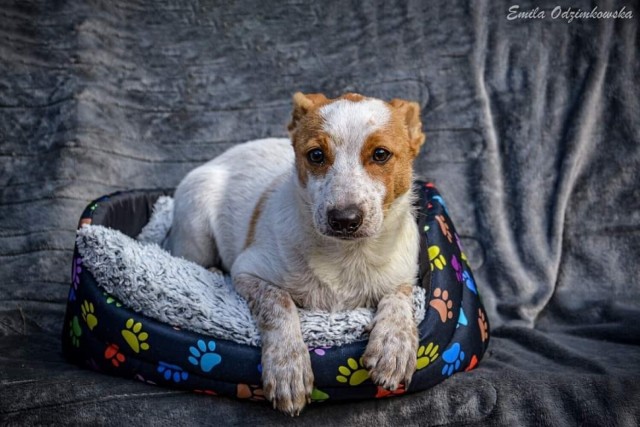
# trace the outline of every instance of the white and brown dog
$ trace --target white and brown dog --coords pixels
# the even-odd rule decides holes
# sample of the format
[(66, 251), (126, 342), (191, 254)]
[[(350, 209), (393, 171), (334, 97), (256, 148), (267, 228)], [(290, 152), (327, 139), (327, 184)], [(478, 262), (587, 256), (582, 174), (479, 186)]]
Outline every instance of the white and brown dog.
[(291, 139), (265, 139), (238, 145), (187, 175), (176, 190), (174, 220), (167, 244), (172, 253), (208, 267), (217, 265), (230, 272), (237, 291), (247, 299), (262, 336), (262, 376), (265, 395), (279, 410), (296, 415), (310, 399), (314, 379), (308, 350), (303, 341), (296, 306), (312, 309), (341, 310), (359, 307), (378, 307), (363, 360), (374, 383), (393, 390), (401, 383), (408, 385), (416, 366), (417, 330), (413, 319), (411, 295), (418, 268), (419, 235), (414, 217), (412, 187), (413, 171), (412, 164), (425, 138), (422, 131), (419, 104), (395, 99), (389, 102), (348, 93), (337, 99), (327, 99), (324, 95), (296, 93), (293, 98), (293, 115), (289, 128)]

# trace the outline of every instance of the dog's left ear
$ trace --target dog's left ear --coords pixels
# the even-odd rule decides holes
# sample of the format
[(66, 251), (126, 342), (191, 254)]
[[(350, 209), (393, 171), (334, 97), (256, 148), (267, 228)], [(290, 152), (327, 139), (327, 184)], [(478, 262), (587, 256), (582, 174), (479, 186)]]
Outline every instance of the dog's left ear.
[(305, 94), (298, 92), (293, 95), (293, 109), (291, 122), (289, 123), (288, 128), (289, 132), (293, 132), (298, 125), (299, 121), (311, 110), (328, 102), (329, 101), (324, 94), (319, 93), (309, 94)]
[(410, 141), (410, 147), (414, 156), (417, 156), (421, 146), (425, 140), (425, 135), (422, 130), (422, 125), (420, 115), (420, 107), (418, 103), (399, 99), (393, 99), (388, 103), (393, 107), (404, 122)]

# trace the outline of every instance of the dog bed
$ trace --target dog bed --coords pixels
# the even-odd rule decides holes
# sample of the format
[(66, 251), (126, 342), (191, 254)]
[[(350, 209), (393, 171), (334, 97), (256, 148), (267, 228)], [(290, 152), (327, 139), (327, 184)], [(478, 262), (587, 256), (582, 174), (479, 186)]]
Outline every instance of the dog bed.
[[(172, 214), (171, 191), (138, 190), (112, 194), (91, 202), (81, 215), (72, 264), (72, 279), (62, 337), (64, 355), (71, 361), (101, 372), (140, 380), (147, 383), (180, 388), (212, 395), (220, 394), (253, 400), (265, 400), (261, 389), (260, 338), (245, 302), (233, 289), (230, 279), (220, 272), (212, 272), (185, 260), (173, 257), (158, 246), (168, 231)], [(300, 310), (301, 325), (305, 342), (309, 348), (315, 379), (312, 401), (339, 400), (388, 397), (429, 388), (458, 372), (473, 369), (481, 359), (488, 345), (489, 325), (468, 263), (442, 197), (431, 183), (416, 182), (418, 221), (421, 234), (420, 269), (414, 292), (414, 317), (420, 331), (416, 371), (409, 387), (388, 391), (373, 385), (360, 359), (367, 343), (366, 327), (373, 317), (373, 310), (361, 309), (336, 313)]]

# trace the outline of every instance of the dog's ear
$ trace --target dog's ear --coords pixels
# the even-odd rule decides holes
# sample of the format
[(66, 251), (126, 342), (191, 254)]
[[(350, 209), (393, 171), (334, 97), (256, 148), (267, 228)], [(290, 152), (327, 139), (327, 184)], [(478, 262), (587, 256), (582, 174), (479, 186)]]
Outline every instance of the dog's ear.
[(309, 94), (305, 94), (298, 92), (293, 95), (293, 109), (291, 121), (288, 126), (288, 130), (291, 132), (296, 128), (301, 118), (305, 116), (309, 111), (316, 107), (324, 104), (328, 102), (328, 99), (322, 93)]
[(408, 134), (410, 142), (410, 147), (415, 157), (416, 156), (425, 140), (425, 135), (422, 130), (422, 125), (420, 115), (420, 107), (418, 103), (399, 99), (394, 99), (390, 101), (390, 105), (395, 108), (399, 116), (403, 122)]

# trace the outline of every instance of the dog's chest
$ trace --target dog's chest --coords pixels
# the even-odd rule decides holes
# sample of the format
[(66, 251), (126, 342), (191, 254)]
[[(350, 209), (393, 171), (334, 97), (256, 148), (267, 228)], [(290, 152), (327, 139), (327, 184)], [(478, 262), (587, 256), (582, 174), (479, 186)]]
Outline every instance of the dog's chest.
[(407, 265), (400, 260), (391, 259), (388, 255), (380, 255), (370, 250), (316, 250), (310, 252), (307, 261), (311, 279), (300, 296), (304, 306), (311, 305), (328, 310), (345, 309), (376, 306), (379, 301), (383, 296), (395, 291), (398, 285), (402, 284), (411, 273), (406, 271)]

